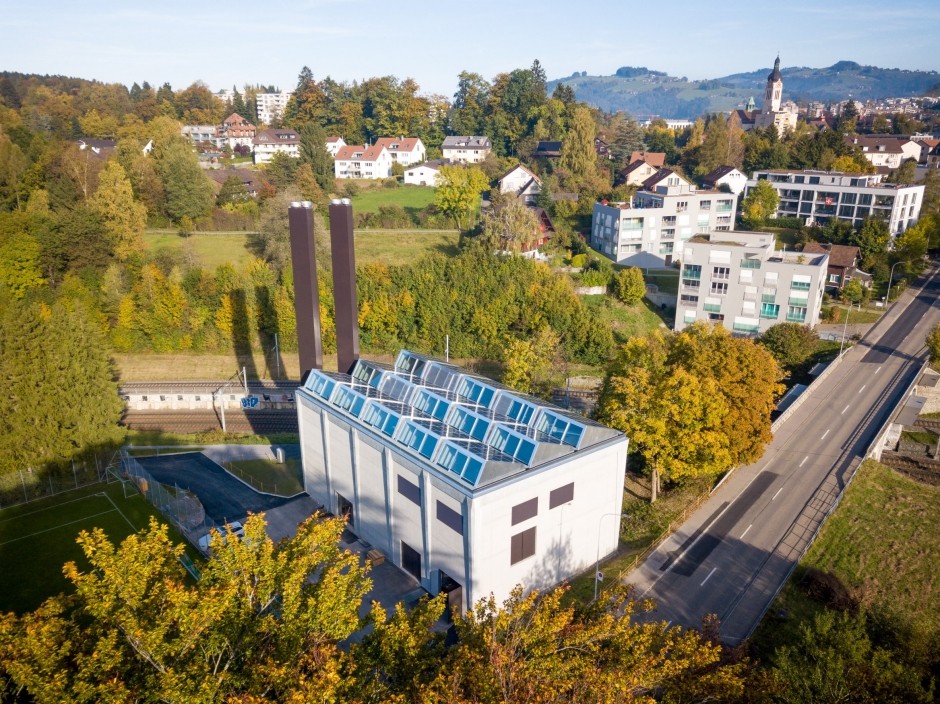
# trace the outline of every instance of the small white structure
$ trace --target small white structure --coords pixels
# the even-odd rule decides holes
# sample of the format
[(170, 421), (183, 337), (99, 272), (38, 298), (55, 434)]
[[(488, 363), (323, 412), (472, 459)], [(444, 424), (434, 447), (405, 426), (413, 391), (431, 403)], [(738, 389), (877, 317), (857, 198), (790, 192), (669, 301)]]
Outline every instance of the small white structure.
[(332, 513), (349, 516), (349, 530), (411, 575), (432, 594), (448, 591), (450, 604), (465, 609), (492, 594), (500, 603), (518, 583), (527, 589), (547, 588), (594, 566), (596, 560), (617, 548), (628, 440), (621, 433), (433, 359), (402, 350), (393, 366), (357, 360), (351, 375), (312, 370), (297, 393), (304, 485), (307, 493)]
[(270, 125), (276, 120), (281, 118), (293, 92), (291, 90), (271, 93), (259, 93), (255, 96), (256, 104), (256, 109), (258, 121), (266, 125)]
[(499, 179), (499, 187), (500, 193), (511, 193), (523, 200), (526, 205), (533, 204), (541, 191), (542, 181), (531, 171), (524, 166), (520, 164), (513, 167)]
[(344, 147), (347, 144), (341, 136), (332, 136), (327, 138), (325, 146), (330, 155), (335, 158), (340, 148)]
[(437, 187), (440, 176), (440, 167), (445, 164), (440, 160), (433, 160), (409, 168), (404, 171), (404, 183), (408, 185), (428, 186)]
[(335, 177), (341, 179), (379, 179), (391, 176), (392, 159), (387, 150), (379, 146), (346, 145), (339, 149), (334, 159), (334, 165)]
[(407, 138), (403, 137), (395, 138), (383, 137), (377, 139), (374, 146), (384, 148), (388, 153), (393, 163), (399, 163), (406, 167), (415, 164), (422, 163), (426, 157), (426, 149), (420, 138)]
[(264, 164), (269, 163), (275, 154), (281, 152), (298, 159), (300, 155), (299, 146), (300, 139), (297, 131), (282, 129), (267, 129), (257, 133), (253, 141), (254, 157), (254, 164)]
[(818, 322), (825, 284), (829, 257), (828, 252), (805, 254), (775, 250), (775, 236), (771, 233), (735, 231), (699, 235), (684, 243), (681, 255), (682, 266), (674, 329), (680, 330), (697, 321), (720, 324), (738, 335), (750, 336), (765, 332), (770, 327), (781, 322), (796, 322), (813, 328)]
[(443, 159), (459, 163), (472, 164), (482, 162), (491, 153), (492, 147), (489, 137), (483, 136), (466, 136), (457, 135), (445, 137), (442, 147), (442, 153)]
[(702, 178), (703, 188), (721, 190), (723, 186), (736, 195), (740, 195), (744, 189), (747, 181), (747, 176), (736, 168), (732, 166), (723, 165), (718, 167)]

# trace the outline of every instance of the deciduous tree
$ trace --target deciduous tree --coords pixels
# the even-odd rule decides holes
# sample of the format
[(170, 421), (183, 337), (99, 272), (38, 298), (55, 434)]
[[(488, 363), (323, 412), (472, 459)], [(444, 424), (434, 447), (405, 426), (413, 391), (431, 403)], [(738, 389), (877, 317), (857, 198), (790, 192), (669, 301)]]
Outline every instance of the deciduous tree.
[(618, 299), (622, 302), (629, 305), (635, 305), (642, 300), (646, 290), (646, 286), (642, 275), (642, 271), (637, 267), (629, 267), (619, 271), (614, 280), (614, 292)]
[(435, 195), (435, 204), (441, 212), (453, 218), (457, 229), (462, 230), (468, 226), (470, 217), (478, 204), (481, 193), (486, 189), (488, 184), (485, 175), (476, 167), (451, 166), (443, 165), (440, 170), (438, 184)]
[(176, 140), (164, 148), (159, 158), (158, 169), (162, 179), (166, 195), (166, 212), (176, 223), (186, 216), (194, 220), (206, 215), (212, 207), (214, 194), (212, 186), (200, 167), (196, 155), (189, 146)]
[(752, 227), (758, 227), (767, 219), (776, 213), (779, 198), (776, 190), (765, 180), (759, 180), (755, 186), (742, 201), (742, 216), (747, 226)]
[(146, 222), (146, 208), (135, 200), (131, 184), (118, 161), (110, 161), (99, 175), (98, 186), (95, 193), (89, 200), (89, 206), (101, 215), (116, 258), (120, 261), (124, 261), (131, 255), (142, 251), (145, 246), (142, 235)]
[(791, 372), (797, 367), (805, 362), (815, 351), (819, 338), (815, 331), (807, 326), (798, 323), (784, 322), (771, 326), (759, 338), (760, 343), (770, 351), (781, 367)]

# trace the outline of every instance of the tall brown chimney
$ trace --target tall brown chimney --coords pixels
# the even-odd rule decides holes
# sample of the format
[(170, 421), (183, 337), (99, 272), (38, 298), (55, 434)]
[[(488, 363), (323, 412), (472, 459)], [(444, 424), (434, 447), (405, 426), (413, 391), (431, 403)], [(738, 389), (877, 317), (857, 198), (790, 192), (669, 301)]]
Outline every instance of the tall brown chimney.
[(323, 369), (323, 356), (316, 265), (313, 220), (313, 204), (308, 201), (290, 203), (289, 212), (289, 221), (297, 335), (300, 366), (302, 380), (306, 379), (307, 373), (312, 369)]
[(353, 229), (353, 214), (349, 199), (333, 199), (329, 207), (333, 277), (338, 366), (338, 371), (348, 374), (359, 357), (359, 338)]

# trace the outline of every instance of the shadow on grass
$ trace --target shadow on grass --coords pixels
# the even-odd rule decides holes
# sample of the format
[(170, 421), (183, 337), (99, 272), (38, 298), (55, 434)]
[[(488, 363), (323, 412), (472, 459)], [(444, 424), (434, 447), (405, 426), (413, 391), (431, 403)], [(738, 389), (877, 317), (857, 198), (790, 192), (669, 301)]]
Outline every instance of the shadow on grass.
[(296, 444), (300, 441), (298, 434), (290, 433), (247, 434), (229, 433), (224, 433), (219, 429), (199, 433), (189, 434), (170, 433), (161, 431), (148, 431), (128, 430), (125, 440), (126, 444), (139, 447), (144, 446), (200, 446), (218, 444), (275, 445)]

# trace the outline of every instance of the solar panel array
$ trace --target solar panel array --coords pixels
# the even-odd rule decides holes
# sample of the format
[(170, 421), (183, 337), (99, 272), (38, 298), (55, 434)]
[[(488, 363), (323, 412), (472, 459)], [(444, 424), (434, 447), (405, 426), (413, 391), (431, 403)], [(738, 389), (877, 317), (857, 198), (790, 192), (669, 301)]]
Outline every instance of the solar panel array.
[(519, 464), (520, 470), (534, 465), (540, 445), (549, 444), (572, 451), (577, 450), (584, 439), (586, 425), (557, 409), (553, 409), (487, 380), (469, 374), (452, 365), (402, 350), (393, 366), (358, 359), (350, 375), (312, 370), (304, 387), (336, 412), (373, 429), (408, 452), (476, 487), (489, 463)]

